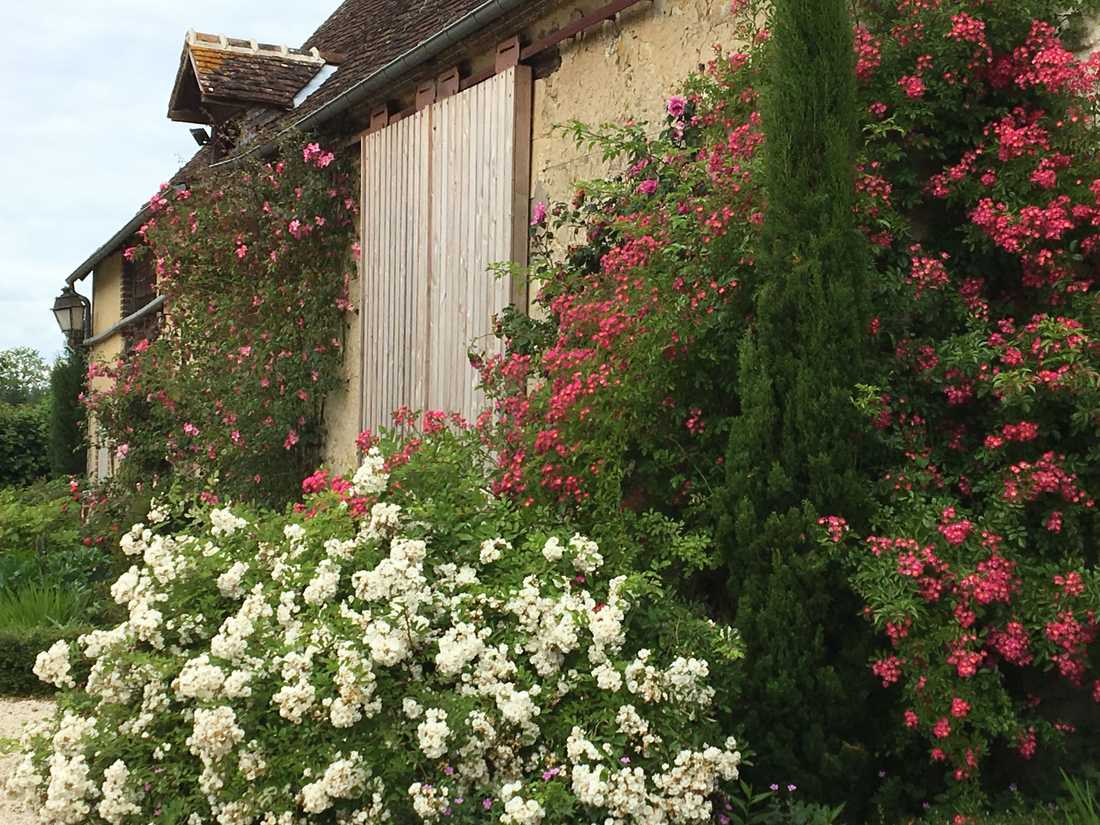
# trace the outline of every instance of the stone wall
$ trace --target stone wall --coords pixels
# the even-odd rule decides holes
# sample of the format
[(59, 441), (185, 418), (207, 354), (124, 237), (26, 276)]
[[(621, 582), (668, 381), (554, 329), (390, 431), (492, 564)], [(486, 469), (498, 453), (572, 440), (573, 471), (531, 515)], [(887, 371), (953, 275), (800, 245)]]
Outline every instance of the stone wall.
[[(609, 21), (560, 47), (561, 66), (549, 76), (536, 81), (532, 157), (532, 196), (534, 200), (568, 200), (572, 195), (574, 181), (599, 176), (607, 171), (600, 156), (576, 147), (570, 136), (553, 128), (575, 119), (590, 124), (634, 121), (652, 124), (655, 131), (663, 124), (665, 102), (689, 74), (714, 57), (713, 45), (720, 44), (728, 51), (734, 44), (734, 19), (729, 12), (729, 0), (655, 0), (634, 5), (615, 22)], [(585, 11), (603, 4), (599, 1), (571, 4), (536, 28), (552, 31)]]
[[(324, 417), (325, 427), (325, 438), (323, 458), (325, 464), (340, 471), (352, 470), (357, 464), (356, 438), (360, 430), (361, 408), (361, 386), (362, 330), (359, 313), (353, 312), (348, 315), (345, 341), (344, 364), (345, 387), (340, 391), (331, 393), (325, 401)], [(353, 303), (358, 303), (359, 284), (357, 278), (350, 286)]]

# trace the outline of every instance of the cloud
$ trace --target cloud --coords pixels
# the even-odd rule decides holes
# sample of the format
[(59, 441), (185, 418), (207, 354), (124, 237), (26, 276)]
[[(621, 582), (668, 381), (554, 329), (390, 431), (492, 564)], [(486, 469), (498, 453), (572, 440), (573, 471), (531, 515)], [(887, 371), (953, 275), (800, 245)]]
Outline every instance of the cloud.
[(0, 210), (0, 349), (31, 345), (49, 358), (64, 345), (49, 309), (66, 276), (126, 222), (154, 190), (193, 154), (196, 148), (186, 125), (168, 121), (165, 112), (188, 28), (299, 46), (338, 5), (338, 0), (315, 4), (275, 0), (246, 0), (243, 4), (198, 0), (149, 3), (145, 0), (52, 0), (48, 3), (24, 3), (5, 9), (5, 48), (0, 51), (0, 77), (3, 81), (6, 128), (0, 152), (0, 180), (3, 186)]

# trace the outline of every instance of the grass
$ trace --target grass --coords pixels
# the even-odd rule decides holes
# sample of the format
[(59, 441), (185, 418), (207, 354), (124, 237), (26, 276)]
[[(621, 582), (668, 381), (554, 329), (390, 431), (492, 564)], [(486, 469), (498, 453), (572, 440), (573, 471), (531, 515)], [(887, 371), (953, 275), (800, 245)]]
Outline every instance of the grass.
[(29, 584), (16, 590), (0, 592), (0, 627), (11, 630), (24, 630), (43, 627), (71, 627), (87, 623), (89, 600), (86, 590), (65, 588), (54, 585)]
[(1097, 790), (1093, 788), (1088, 780), (1077, 780), (1070, 777), (1063, 772), (1063, 785), (1069, 797), (1064, 806), (1067, 814), (1067, 825), (1100, 825), (1100, 805)]

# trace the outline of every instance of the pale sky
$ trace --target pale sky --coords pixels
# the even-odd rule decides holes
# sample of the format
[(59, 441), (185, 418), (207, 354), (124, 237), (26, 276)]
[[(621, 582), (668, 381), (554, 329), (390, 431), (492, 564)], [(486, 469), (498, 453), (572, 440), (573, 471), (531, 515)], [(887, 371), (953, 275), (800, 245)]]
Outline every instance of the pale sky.
[[(0, 108), (5, 124), (0, 152), (0, 349), (30, 345), (50, 360), (65, 344), (50, 309), (67, 276), (131, 218), (162, 181), (167, 180), (197, 149), (186, 124), (171, 122), (165, 116), (187, 29), (298, 46), (339, 6), (339, 0), (109, 0), (2, 0), (5, 44), (0, 51)], [(91, 278), (79, 284), (78, 290), (90, 297)]]

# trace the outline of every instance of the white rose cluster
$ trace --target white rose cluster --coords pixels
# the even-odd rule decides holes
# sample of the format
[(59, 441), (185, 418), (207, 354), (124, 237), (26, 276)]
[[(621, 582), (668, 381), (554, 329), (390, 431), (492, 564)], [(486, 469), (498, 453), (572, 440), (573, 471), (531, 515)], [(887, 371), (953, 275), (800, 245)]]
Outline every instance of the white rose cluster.
[(353, 476), (352, 483), (355, 493), (360, 496), (375, 496), (385, 492), (388, 482), (388, 475), (385, 471), (385, 458), (377, 446), (370, 449), (364, 457), (360, 467)]
[(233, 513), (231, 509), (227, 507), (225, 508), (212, 510), (210, 514), (211, 528), (212, 535), (218, 537), (224, 536), (228, 537), (248, 525), (248, 521)]
[[(188, 533), (164, 534), (138, 524), (122, 538), (122, 550), (136, 562), (110, 588), (127, 619), (114, 628), (88, 633), (71, 651), (91, 663), (88, 681), (77, 687), (68, 643), (58, 643), (37, 657), (35, 674), (54, 685), (78, 691), (81, 714), (68, 711), (35, 736), (7, 784), (24, 798), (36, 800), (49, 825), (73, 825), (97, 817), (110, 825), (145, 825), (168, 794), (187, 799), (188, 825), (304, 825), (316, 821), (369, 825), (398, 821), (441, 822), (456, 811), (474, 811), (499, 825), (540, 825), (557, 821), (553, 800), (567, 791), (586, 823), (654, 825), (711, 821), (715, 796), (738, 776), (739, 753), (716, 728), (708, 745), (699, 731), (713, 729), (711, 665), (701, 657), (655, 650), (655, 641), (627, 634), (638, 579), (608, 571), (606, 548), (572, 530), (541, 529), (529, 536), (516, 533), (514, 516), (477, 493), (454, 523), (433, 524), (425, 514), (437, 514), (390, 482), (381, 452), (369, 451), (352, 482), (358, 495), (379, 497), (362, 518), (336, 507), (323, 518), (239, 515), (230, 507), (215, 508)], [(169, 777), (183, 784), (170, 794), (148, 777)], [(394, 764), (407, 771), (393, 782)], [(168, 521), (151, 513), (149, 524)]]
[(59, 639), (49, 649), (38, 654), (32, 672), (43, 682), (61, 688), (74, 687), (75, 683), (71, 675), (70, 647), (68, 642)]

